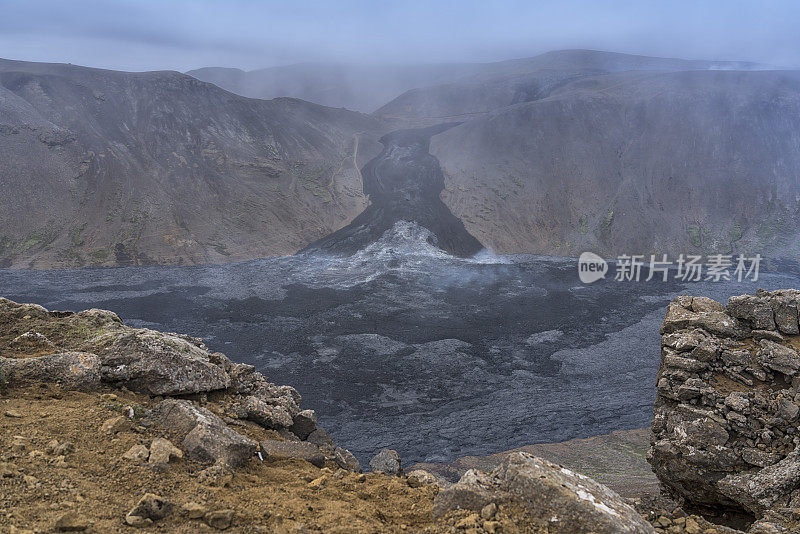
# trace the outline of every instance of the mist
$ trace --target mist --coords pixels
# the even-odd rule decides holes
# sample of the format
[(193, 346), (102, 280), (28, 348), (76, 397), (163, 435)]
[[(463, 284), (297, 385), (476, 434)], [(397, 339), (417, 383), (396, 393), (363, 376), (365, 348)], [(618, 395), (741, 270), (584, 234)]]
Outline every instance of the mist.
[(796, 30), (800, 5), (789, 0), (777, 1), (642, 2), (617, 0), (601, 3), (583, 0), (548, 2), (451, 0), (370, 2), (363, 0), (293, 3), (246, 0), (224, 2), (176, 0), (168, 3), (149, 0), (79, 0), (74, 2), (3, 0), (0, 21), (0, 57), (32, 61), (61, 62), (121, 70), (187, 70), (208, 66), (238, 67), (246, 70), (304, 62), (333, 62), (397, 64), (451, 62), (485, 62), (524, 57), (556, 49), (585, 48), (668, 57), (695, 59), (753, 61), (771, 66), (788, 67), (800, 66), (800, 35)]

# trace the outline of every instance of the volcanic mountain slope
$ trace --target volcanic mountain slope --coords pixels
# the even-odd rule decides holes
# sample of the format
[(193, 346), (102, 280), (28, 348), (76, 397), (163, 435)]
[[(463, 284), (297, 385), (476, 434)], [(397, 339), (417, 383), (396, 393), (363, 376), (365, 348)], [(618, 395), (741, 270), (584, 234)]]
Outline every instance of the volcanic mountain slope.
[[(488, 63), (449, 63), (408, 65), (298, 64), (247, 71), (229, 68), (208, 67), (190, 71), (186, 73), (235, 93), (256, 98), (294, 97), (334, 107), (343, 107), (363, 112), (372, 112), (380, 108), (379, 114), (417, 117), (426, 112), (421, 102), (439, 93), (441, 84), (477, 84), (476, 91), (487, 81), (510, 80), (520, 76), (558, 72), (571, 74), (612, 72), (636, 69), (687, 70), (717, 68), (749, 68), (750, 64), (735, 62), (714, 62), (659, 58), (586, 50), (561, 50), (522, 59)], [(400, 96), (389, 109), (380, 107)]]
[(438, 122), (442, 120), (466, 120), (506, 106), (541, 99), (560, 87), (581, 78), (626, 71), (677, 71), (727, 69), (749, 70), (758, 67), (754, 64), (738, 62), (717, 62), (653, 57), (589, 50), (562, 50), (545, 53), (535, 57), (478, 65), (474, 66), (470, 75), (452, 76), (449, 81), (436, 85), (431, 84), (410, 90), (378, 109), (375, 114), (387, 118), (408, 120), (415, 124), (425, 124)]
[(334, 107), (342, 107), (367, 113), (371, 112), (410, 89), (444, 83), (471, 74), (477, 66), (472, 64), (390, 65), (367, 65), (306, 63), (247, 71), (217, 67), (208, 67), (186, 72), (198, 79), (215, 84), (234, 93), (256, 98), (294, 97)]
[(772, 256), (797, 257), (800, 187), (800, 73), (792, 71), (720, 71), (642, 72), (634, 71), (582, 78), (555, 89), (545, 98), (502, 107), (431, 138), (431, 153), (438, 158), (445, 175), (446, 188), (441, 197), (454, 214), (463, 220), (468, 231), (496, 252), (527, 252), (575, 255), (587, 249), (606, 254), (769, 252)]
[(168, 264), (233, 261), (289, 253), (346, 224), (368, 204), (362, 192), (359, 167), (378, 152), (378, 122), (368, 116), (291, 99), (260, 101), (234, 95), (215, 86), (175, 72), (126, 73), (63, 65), (1, 61), (0, 71), (0, 264), (4, 266), (70, 266), (161, 263)]

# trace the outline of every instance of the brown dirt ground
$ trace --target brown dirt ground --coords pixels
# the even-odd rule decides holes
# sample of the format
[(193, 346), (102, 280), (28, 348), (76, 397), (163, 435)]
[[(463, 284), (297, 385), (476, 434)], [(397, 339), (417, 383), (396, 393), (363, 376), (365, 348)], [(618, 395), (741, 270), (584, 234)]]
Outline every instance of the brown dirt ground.
[[(103, 422), (122, 413), (152, 406), (154, 399), (125, 391), (89, 392), (64, 391), (50, 384), (29, 388), (5, 389), (0, 396), (0, 533), (24, 529), (40, 532), (52, 532), (58, 517), (73, 510), (87, 520), (90, 532), (214, 532), (201, 520), (189, 520), (179, 508), (191, 501), (205, 506), (208, 511), (230, 509), (235, 511), (234, 525), (227, 532), (328, 532), (337, 533), (408, 532), (450, 532), (452, 526), (469, 514), (463, 512), (434, 524), (431, 511), (437, 487), (410, 488), (405, 478), (371, 474), (362, 475), (337, 470), (335, 464), (321, 470), (302, 460), (260, 461), (254, 458), (236, 472), (228, 487), (210, 487), (199, 482), (195, 474), (207, 466), (187, 459), (172, 461), (164, 472), (121, 458), (135, 444), (149, 445), (154, 438), (166, 436), (162, 431), (138, 426), (112, 436), (99, 431)], [(124, 517), (143, 494), (152, 492), (175, 503), (176, 511), (145, 529), (135, 529), (124, 524)], [(543, 532), (515, 513), (516, 522), (507, 518), (514, 511), (501, 509), (502, 532)], [(62, 462), (46, 452), (48, 442), (72, 443), (75, 451), (66, 455)], [(262, 439), (273, 433), (253, 426), (246, 433)], [(24, 451), (13, 451), (11, 445), (17, 435), (25, 438)], [(320, 484), (309, 484), (323, 476)], [(23, 417), (9, 417), (15, 413)]]

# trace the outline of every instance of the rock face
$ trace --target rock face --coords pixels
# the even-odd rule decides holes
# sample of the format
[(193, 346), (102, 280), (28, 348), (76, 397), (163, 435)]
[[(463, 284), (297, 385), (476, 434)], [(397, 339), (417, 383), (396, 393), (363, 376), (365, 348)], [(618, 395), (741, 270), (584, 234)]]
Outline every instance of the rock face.
[(520, 452), (509, 455), (502, 464), (489, 473), (473, 470), (467, 471), (458, 483), (438, 493), (434, 505), (434, 517), (441, 517), (450, 511), (458, 509), (481, 511), (489, 504), (514, 504), (525, 508), (532, 520), (552, 533), (574, 534), (591, 533), (597, 534), (652, 533), (654, 529), (635, 510), (613, 491), (585, 476), (525, 453)]
[(670, 304), (662, 326), (662, 350), (652, 431), (652, 442), (648, 458), (666, 493), (693, 506), (728, 509), (762, 519), (768, 513), (772, 519), (784, 509), (800, 507), (800, 433), (798, 429), (800, 372), (800, 340), (797, 336), (800, 290), (766, 292), (761, 290), (755, 294), (732, 297), (726, 307), (707, 298), (680, 296)]

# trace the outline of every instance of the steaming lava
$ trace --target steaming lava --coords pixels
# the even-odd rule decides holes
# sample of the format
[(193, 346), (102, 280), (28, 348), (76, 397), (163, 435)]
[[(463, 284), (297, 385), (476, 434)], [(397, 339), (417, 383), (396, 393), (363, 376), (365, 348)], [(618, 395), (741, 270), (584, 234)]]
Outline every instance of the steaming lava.
[(429, 153), (430, 137), (458, 124), (454, 123), (419, 129), (401, 130), (383, 136), (380, 141), (384, 146), (383, 151), (362, 168), (364, 194), (369, 195), (371, 204), (347, 226), (306, 247), (303, 251), (322, 251), (328, 253), (350, 255), (377, 240), (399, 221), (410, 221), (430, 230), (430, 243), (455, 256), (464, 257), (472, 256), (483, 248), (480, 242), (467, 231), (460, 219), (454, 216), (438, 196), (444, 188), (444, 178), (437, 159)]

